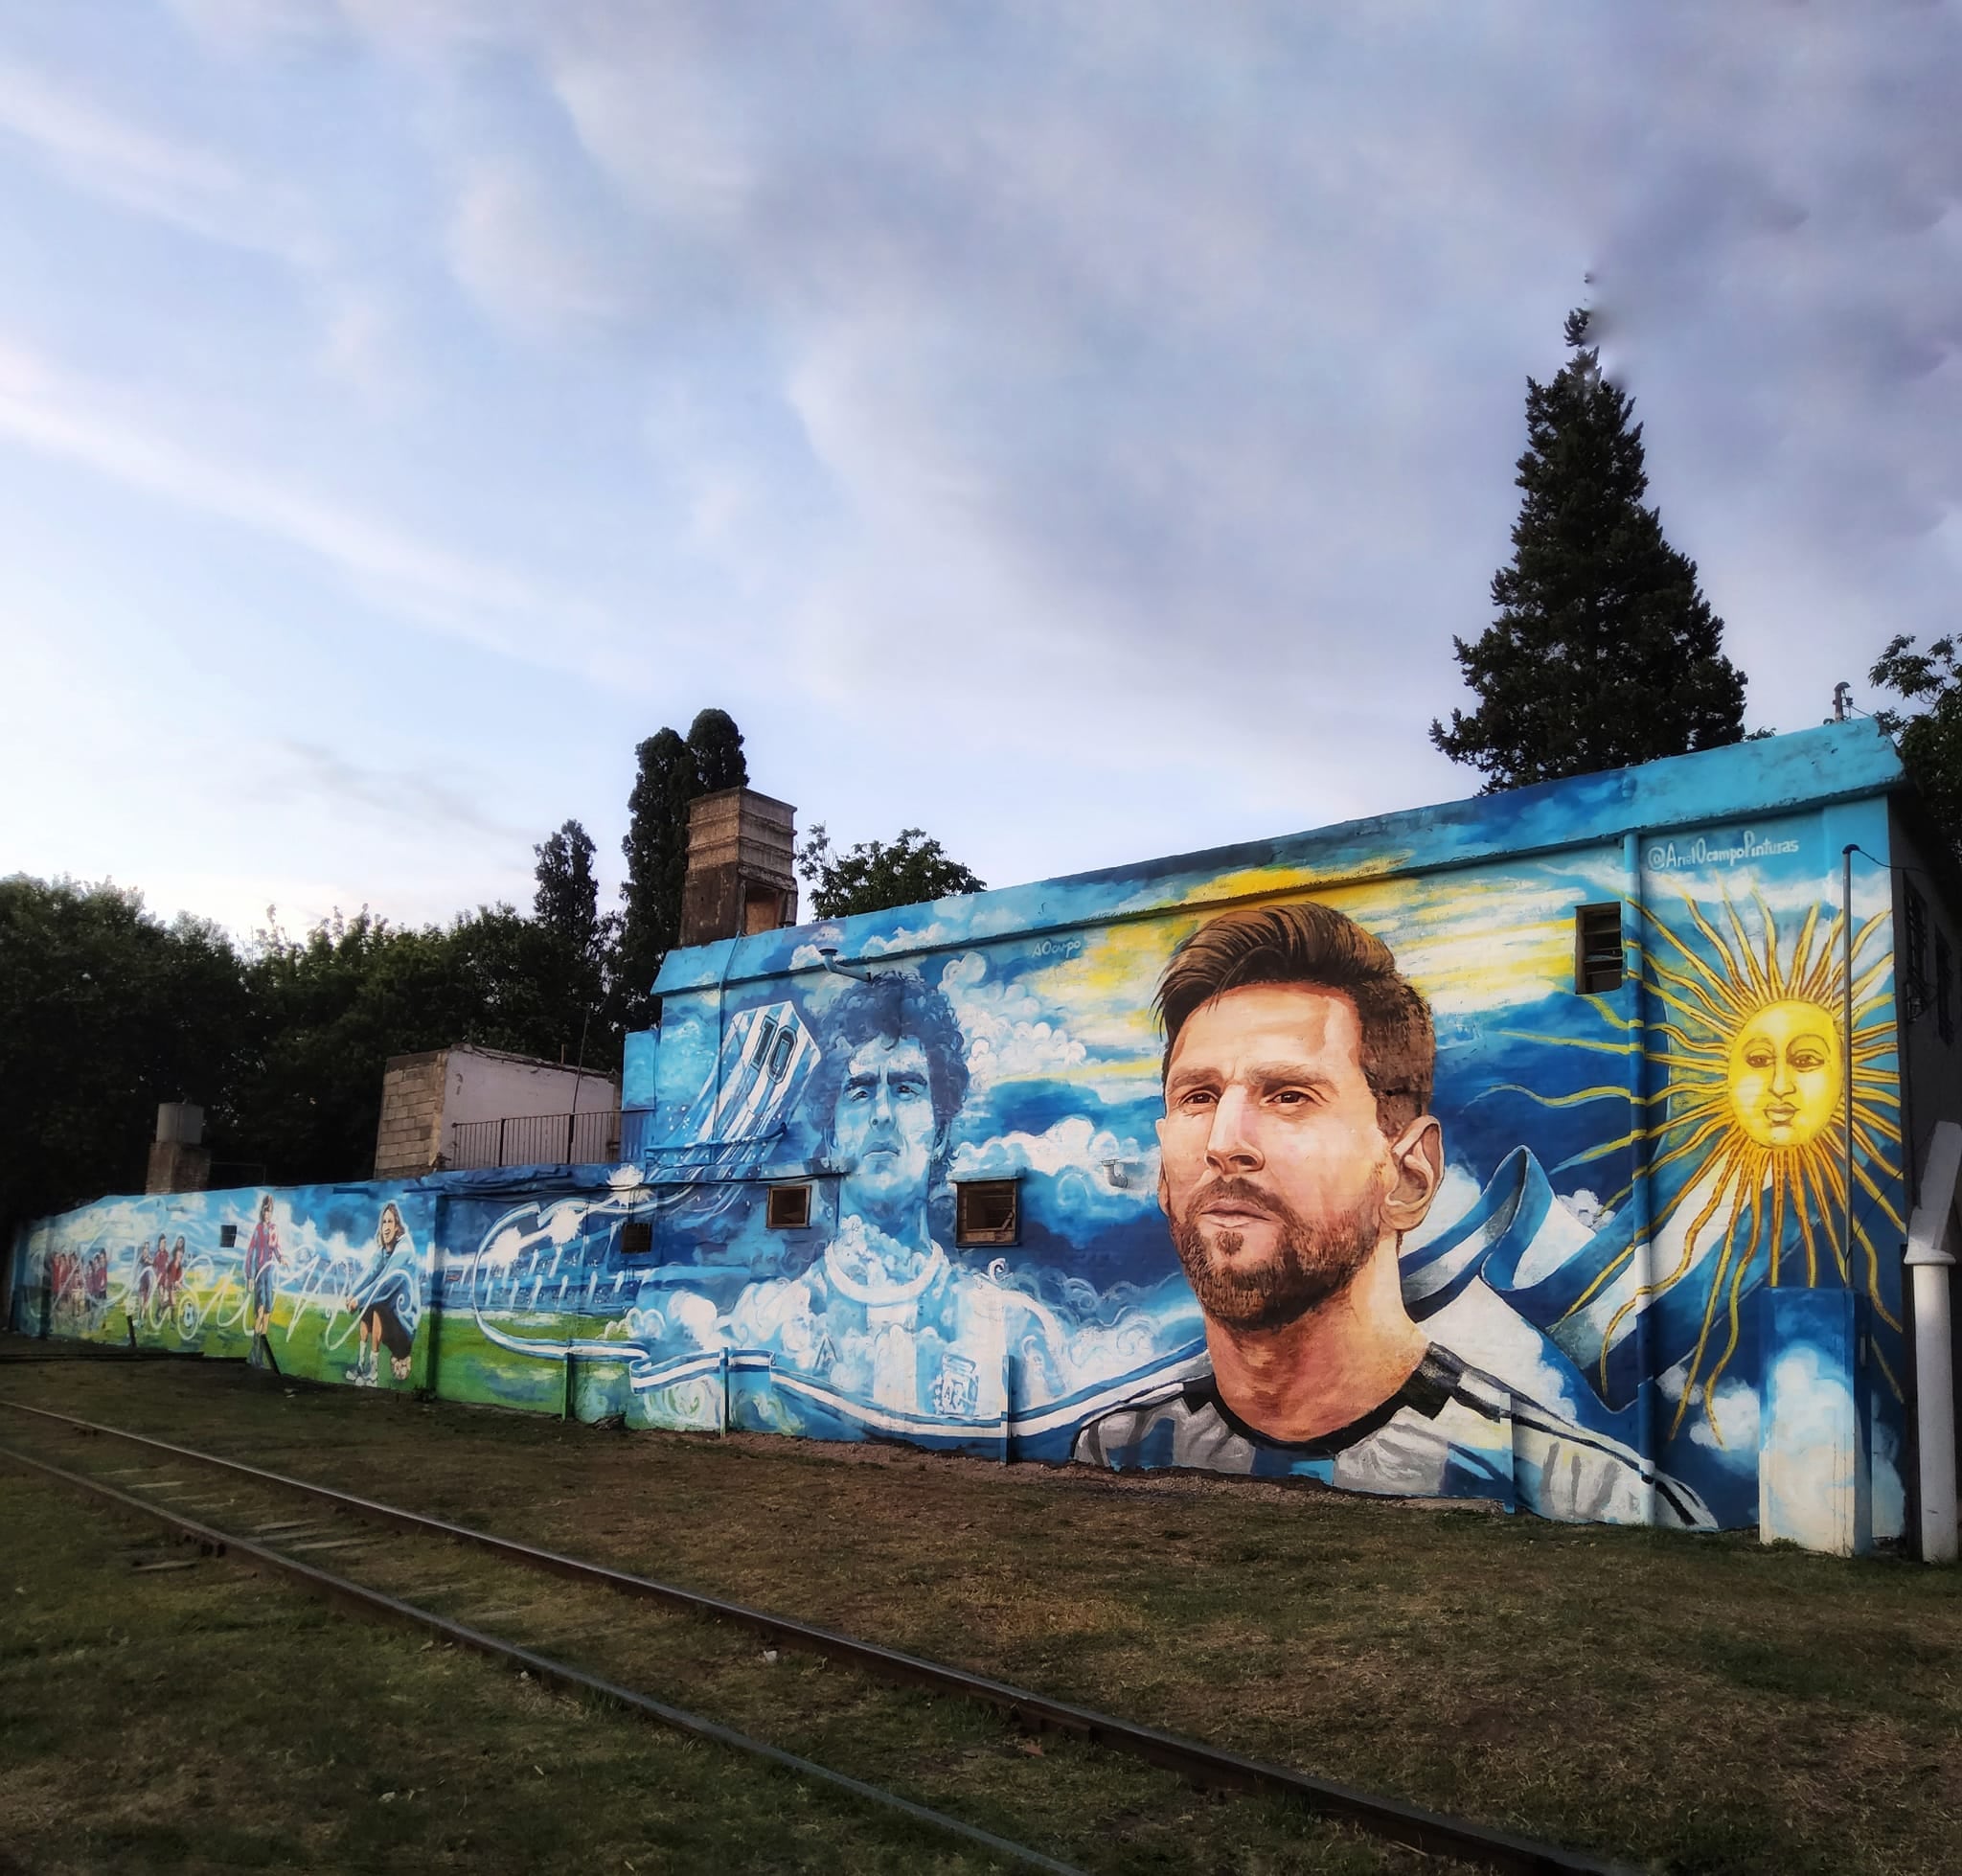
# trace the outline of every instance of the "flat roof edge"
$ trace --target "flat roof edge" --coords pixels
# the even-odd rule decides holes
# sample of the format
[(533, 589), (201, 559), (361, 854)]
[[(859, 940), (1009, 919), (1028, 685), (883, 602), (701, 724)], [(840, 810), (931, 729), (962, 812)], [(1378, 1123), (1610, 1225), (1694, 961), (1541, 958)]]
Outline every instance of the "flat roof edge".
[(668, 954), (653, 989), (662, 995), (823, 968), (815, 948), (820, 939), (849, 961), (877, 960), (1151, 912), (1187, 904), (1206, 880), (1265, 869), (1299, 877), (1284, 883), (1312, 886), (1399, 876), (1599, 843), (1633, 833), (1680, 828), (1688, 832), (1896, 790), (1906, 782), (1898, 754), (1877, 724), (1860, 720), (1516, 789), (1357, 819), (1314, 830), (726, 940)]

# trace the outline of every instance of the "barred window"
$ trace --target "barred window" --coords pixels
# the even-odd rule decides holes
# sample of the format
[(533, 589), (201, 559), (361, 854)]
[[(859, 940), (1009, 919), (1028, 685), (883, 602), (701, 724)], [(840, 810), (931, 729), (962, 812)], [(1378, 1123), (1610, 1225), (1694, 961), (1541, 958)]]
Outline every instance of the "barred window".
[(958, 1247), (1013, 1246), (1018, 1242), (1019, 1219), (1018, 1181), (1013, 1178), (956, 1182), (956, 1242)]
[(644, 1256), (651, 1254), (653, 1247), (653, 1232), (651, 1221), (647, 1219), (629, 1219), (622, 1224), (619, 1240), (619, 1247), (623, 1256)]
[(1579, 994), (1597, 995), (1619, 989), (1625, 977), (1621, 904), (1614, 903), (1578, 906), (1575, 917), (1575, 989)]

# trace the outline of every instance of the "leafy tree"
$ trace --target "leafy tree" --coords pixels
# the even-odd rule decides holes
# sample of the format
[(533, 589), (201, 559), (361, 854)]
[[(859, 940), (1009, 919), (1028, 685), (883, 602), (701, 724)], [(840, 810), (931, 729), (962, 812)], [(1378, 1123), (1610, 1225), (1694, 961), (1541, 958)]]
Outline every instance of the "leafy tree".
[(729, 714), (718, 708), (707, 708), (698, 713), (692, 723), (686, 741), (696, 756), (698, 791), (704, 793), (747, 786), (748, 778), (741, 733)]
[(296, 941), (275, 927), (260, 933), (246, 971), (260, 1042), (235, 1099), (241, 1155), (263, 1164), (270, 1182), (304, 1182), (365, 1177), (371, 1169), (387, 1058), (468, 1042), (553, 1059), (578, 1043), (557, 978), (565, 957), (562, 939), (543, 923), (498, 904), (459, 917), (447, 927), (399, 928), (364, 910), (351, 920), (337, 914)]
[(1958, 663), (1957, 640), (1949, 636), (1932, 641), (1925, 652), (1917, 652), (1913, 636), (1900, 634), (1891, 640), (1868, 675), (1871, 682), (1917, 707), (1909, 713), (1887, 709), (1876, 713), (1876, 721), (1896, 740), (1905, 766), (1936, 827), (1956, 858), (1962, 861), (1962, 663)]
[(1601, 375), (1597, 351), (1586, 343), (1589, 314), (1577, 309), (1565, 322), (1570, 358), (1549, 384), (1527, 379), (1528, 447), (1516, 466), (1523, 501), (1512, 534), (1515, 557), (1492, 578), (1491, 596), (1499, 616), (1473, 644), (1453, 638), (1455, 655), (1479, 707), (1431, 724), (1431, 739), (1446, 754), (1485, 773), (1489, 791), (1715, 746), (1743, 739), (1744, 678), (1722, 652), (1722, 627), (1699, 589), (1696, 564), (1667, 544), (1656, 509), (1642, 505), (1647, 484), (1641, 424), (1631, 423), (1631, 400)]
[(818, 917), (832, 918), (922, 903), (947, 896), (985, 890), (984, 881), (947, 855), (940, 843), (917, 828), (903, 829), (891, 844), (875, 840), (857, 843), (847, 853), (833, 856), (825, 825), (814, 823), (805, 843), (796, 849), (797, 871), (812, 885), (812, 909)]
[(186, 1098), (205, 1107), (216, 1138), (228, 1125), (228, 1096), (250, 1045), (247, 1001), (238, 957), (224, 932), (209, 922), (183, 915), (168, 926), (145, 910), (140, 894), (115, 885), (0, 878), (0, 1256), (11, 1242), (11, 1224), (114, 1191), (141, 1190), (158, 1103)]

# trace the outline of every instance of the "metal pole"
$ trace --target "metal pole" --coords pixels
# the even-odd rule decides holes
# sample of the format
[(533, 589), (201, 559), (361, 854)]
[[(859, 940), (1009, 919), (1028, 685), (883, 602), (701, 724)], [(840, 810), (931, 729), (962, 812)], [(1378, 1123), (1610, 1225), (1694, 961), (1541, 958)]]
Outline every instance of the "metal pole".
[(1842, 1243), (1848, 1289), (1853, 1288), (1854, 1221), (1854, 1016), (1852, 862), (1856, 844), (1850, 842), (1842, 849), (1842, 950), (1844, 1050), (1843, 1103), (1844, 1192)]

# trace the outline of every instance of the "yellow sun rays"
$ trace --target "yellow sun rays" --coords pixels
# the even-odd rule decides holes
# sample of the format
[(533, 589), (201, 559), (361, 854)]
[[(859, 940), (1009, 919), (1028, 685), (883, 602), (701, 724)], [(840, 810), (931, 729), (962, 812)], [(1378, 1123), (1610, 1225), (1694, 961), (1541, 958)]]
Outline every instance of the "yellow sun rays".
[[(1712, 912), (1686, 897), (1687, 927), (1680, 932), (1648, 907), (1649, 942), (1635, 944), (1637, 980), (1663, 1014), (1645, 1030), (1588, 999), (1627, 1042), (1538, 1037), (1534, 1040), (1640, 1057), (1662, 1071), (1661, 1087), (1644, 1095), (1628, 1086), (1598, 1086), (1557, 1097), (1517, 1090), (1550, 1108), (1613, 1098), (1663, 1115), (1578, 1155), (1568, 1165), (1647, 1146), (1649, 1178), (1677, 1171), (1649, 1224), (1649, 1242), (1673, 1250), (1670, 1270), (1654, 1275), (1616, 1310), (1601, 1339), (1602, 1384), (1616, 1335), (1631, 1315), (1684, 1281), (1708, 1282), (1697, 1338), (1671, 1430), (1676, 1432), (1696, 1399), (1721, 1444), (1714, 1409), (1716, 1388), (1743, 1339), (1743, 1305), (1751, 1271), (1761, 1264), (1771, 1285), (1796, 1281), (1815, 1287), (1823, 1276), (1864, 1292), (1880, 1320), (1899, 1330), (1882, 1290), (1881, 1258), (1860, 1207), (1905, 1229), (1889, 1189), (1900, 1179), (1890, 952), (1867, 957), (1886, 915), (1872, 916), (1852, 934), (1852, 1032), (1848, 1046), (1844, 918), (1810, 907), (1788, 943), (1762, 894), (1752, 893), (1756, 932), (1727, 894)], [(1575, 1316), (1623, 1275), (1642, 1247), (1631, 1242), (1569, 1310)], [(1855, 1201), (1849, 1235), (1844, 1125), (1851, 1093)], [(1899, 1384), (1880, 1349), (1875, 1355), (1898, 1395)], [(1606, 1202), (1618, 1207), (1631, 1195), (1627, 1187)]]

